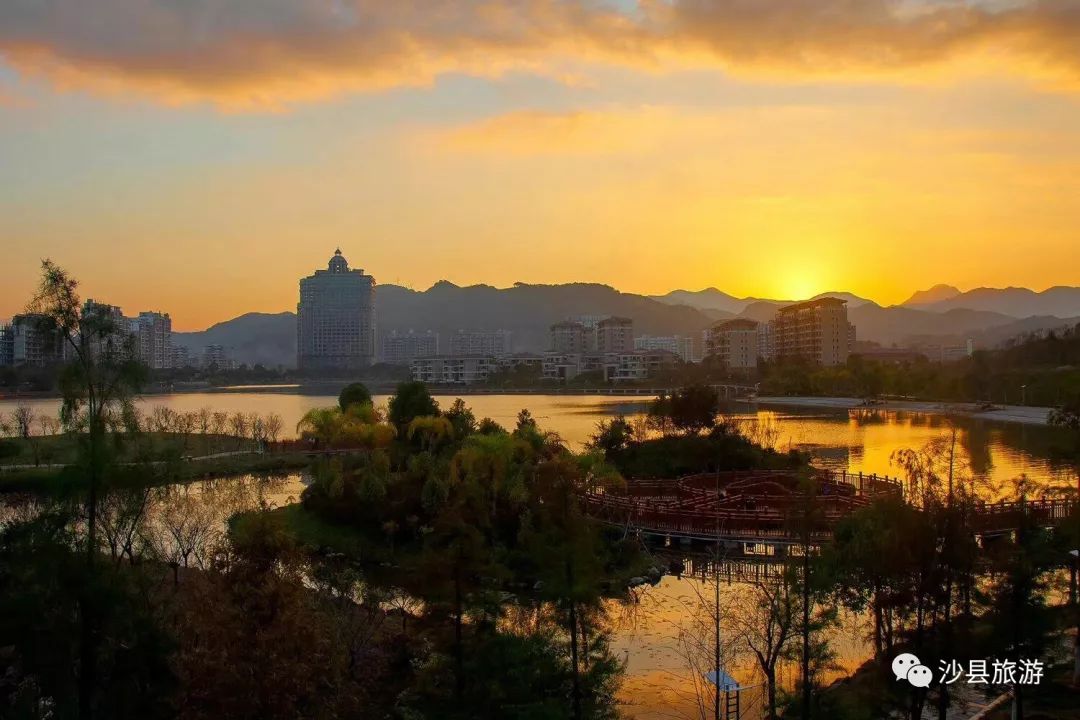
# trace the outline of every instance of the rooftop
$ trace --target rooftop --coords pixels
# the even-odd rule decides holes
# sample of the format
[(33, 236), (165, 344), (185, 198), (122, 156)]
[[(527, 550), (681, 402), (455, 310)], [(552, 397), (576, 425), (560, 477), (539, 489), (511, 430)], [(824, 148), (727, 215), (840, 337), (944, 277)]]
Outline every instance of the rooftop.
[(824, 297), (810, 300), (781, 307), (777, 312), (784, 313), (797, 312), (803, 310), (816, 308), (834, 306), (832, 307), (846, 305), (847, 301), (843, 299), (834, 297)]

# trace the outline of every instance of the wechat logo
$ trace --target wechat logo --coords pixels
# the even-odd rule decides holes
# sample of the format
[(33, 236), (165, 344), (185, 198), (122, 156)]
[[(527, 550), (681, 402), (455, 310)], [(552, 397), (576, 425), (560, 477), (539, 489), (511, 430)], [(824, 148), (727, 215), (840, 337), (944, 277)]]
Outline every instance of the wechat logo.
[(928, 688), (932, 682), (933, 674), (931, 670), (920, 662), (918, 657), (910, 653), (902, 653), (895, 658), (892, 663), (892, 669), (897, 681), (907, 680), (913, 687)]

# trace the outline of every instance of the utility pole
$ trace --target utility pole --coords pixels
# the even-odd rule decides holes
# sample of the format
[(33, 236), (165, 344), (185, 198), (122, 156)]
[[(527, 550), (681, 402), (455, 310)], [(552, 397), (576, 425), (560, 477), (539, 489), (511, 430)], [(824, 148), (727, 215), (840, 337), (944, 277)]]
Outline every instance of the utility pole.
[(719, 518), (720, 498), (719, 469), (717, 469), (715, 486), (716, 496), (716, 504), (714, 509), (715, 527), (714, 576), (714, 666), (715, 674), (714, 711), (714, 720), (720, 720), (720, 665), (721, 661), (720, 642), (720, 583), (719, 572), (720, 550), (720, 522)]

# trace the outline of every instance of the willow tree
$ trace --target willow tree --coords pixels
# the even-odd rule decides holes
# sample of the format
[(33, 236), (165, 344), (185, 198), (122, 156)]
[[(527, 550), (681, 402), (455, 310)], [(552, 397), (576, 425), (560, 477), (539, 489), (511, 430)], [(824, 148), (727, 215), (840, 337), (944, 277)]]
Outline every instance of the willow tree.
[[(77, 281), (51, 260), (44, 259), (39, 288), (26, 309), (38, 325), (37, 330), (53, 336), (63, 343), (65, 361), (59, 376), (62, 398), (61, 419), (65, 427), (78, 437), (78, 466), (86, 480), (86, 562), (92, 572), (98, 552), (98, 505), (106, 488), (107, 472), (113, 460), (108, 435), (110, 428), (121, 427), (124, 416), (132, 413), (131, 404), (144, 376), (144, 370), (135, 357), (133, 336), (123, 328), (119, 314), (111, 307), (90, 302), (84, 306), (79, 298)], [(81, 622), (79, 683), (79, 716), (85, 718), (92, 716), (92, 698), (96, 675), (95, 598), (80, 598)]]

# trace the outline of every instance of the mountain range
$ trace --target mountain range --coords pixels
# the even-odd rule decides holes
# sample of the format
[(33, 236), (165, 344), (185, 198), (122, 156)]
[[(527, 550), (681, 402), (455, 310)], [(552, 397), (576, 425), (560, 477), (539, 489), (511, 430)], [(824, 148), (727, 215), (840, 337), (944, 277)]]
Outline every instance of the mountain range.
[[(558, 320), (581, 315), (615, 315), (633, 318), (635, 333), (651, 335), (688, 335), (699, 339), (701, 331), (719, 320), (739, 316), (766, 323), (779, 308), (793, 301), (762, 298), (738, 298), (711, 287), (700, 291), (677, 290), (658, 297), (621, 292), (607, 285), (582, 283), (547, 285), (518, 283), (508, 288), (478, 285), (463, 287), (442, 280), (423, 292), (387, 283), (377, 288), (377, 321), (380, 333), (432, 330), (444, 337), (458, 329), (509, 329), (514, 351), (538, 351), (547, 348), (549, 326)], [(980, 289), (963, 292), (945, 284), (915, 293), (903, 304), (885, 307), (847, 292), (823, 293), (814, 297), (831, 296), (848, 300), (849, 320), (856, 326), (858, 339), (889, 346), (916, 343), (960, 343), (972, 338), (979, 346), (990, 347), (1021, 334), (1071, 325), (1080, 321), (1080, 287), (1055, 287), (1039, 293), (1024, 288)], [(291, 366), (295, 363), (296, 345), (295, 313), (249, 313), (198, 332), (174, 333), (174, 342), (197, 353), (210, 344), (221, 344), (238, 362)]]

